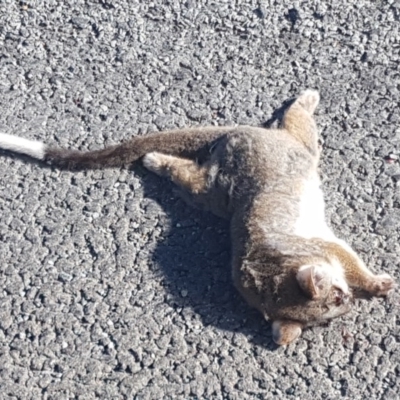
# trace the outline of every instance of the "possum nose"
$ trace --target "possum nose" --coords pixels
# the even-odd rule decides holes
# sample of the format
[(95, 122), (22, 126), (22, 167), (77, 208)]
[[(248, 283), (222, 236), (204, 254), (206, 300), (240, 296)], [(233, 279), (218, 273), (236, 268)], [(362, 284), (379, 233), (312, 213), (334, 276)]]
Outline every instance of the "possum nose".
[(335, 296), (335, 301), (337, 305), (345, 305), (349, 304), (352, 298), (351, 294), (349, 293), (344, 293), (341, 291), (336, 291)]

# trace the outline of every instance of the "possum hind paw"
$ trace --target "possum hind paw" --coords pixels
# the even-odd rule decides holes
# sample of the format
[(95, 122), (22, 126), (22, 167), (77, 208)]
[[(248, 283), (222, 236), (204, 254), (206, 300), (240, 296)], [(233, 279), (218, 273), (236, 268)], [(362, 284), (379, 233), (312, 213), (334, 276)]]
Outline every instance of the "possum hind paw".
[(163, 166), (162, 158), (160, 154), (156, 152), (152, 152), (145, 155), (142, 160), (143, 165), (149, 170), (158, 174), (161, 174), (163, 171), (164, 164)]
[(307, 111), (311, 114), (313, 114), (320, 101), (320, 96), (318, 91), (310, 89), (306, 89), (297, 99), (296, 102), (300, 105)]

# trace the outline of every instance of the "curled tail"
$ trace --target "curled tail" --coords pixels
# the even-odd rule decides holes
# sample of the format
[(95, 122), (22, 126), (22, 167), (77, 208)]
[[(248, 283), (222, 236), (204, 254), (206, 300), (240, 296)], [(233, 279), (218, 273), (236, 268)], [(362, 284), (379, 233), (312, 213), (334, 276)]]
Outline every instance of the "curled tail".
[(49, 146), (41, 142), (27, 139), (16, 136), (0, 133), (0, 149), (26, 155), (39, 160), (48, 161), (58, 166), (71, 168), (75, 167), (93, 169), (98, 168), (128, 166), (150, 152), (157, 151), (167, 154), (201, 158), (202, 154), (207, 154), (217, 139), (236, 130), (231, 127), (208, 127), (191, 129), (175, 130), (135, 137), (128, 141), (99, 150), (89, 151), (81, 151), (58, 148)]

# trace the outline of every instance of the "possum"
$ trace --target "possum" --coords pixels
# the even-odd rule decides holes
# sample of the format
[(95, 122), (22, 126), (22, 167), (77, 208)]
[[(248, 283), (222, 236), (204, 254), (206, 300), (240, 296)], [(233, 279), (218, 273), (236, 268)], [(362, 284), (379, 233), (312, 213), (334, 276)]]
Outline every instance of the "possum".
[(394, 280), (387, 274), (376, 275), (369, 270), (350, 246), (336, 236), (326, 222), (323, 196), (318, 171), (321, 148), (318, 143), (318, 131), (313, 115), (320, 99), (316, 90), (306, 90), (286, 109), (280, 129), (268, 129), (247, 126), (225, 127), (207, 127), (173, 130), (135, 137), (125, 142), (94, 151), (78, 151), (53, 147), (43, 143), (6, 134), (0, 134), (0, 148), (29, 156), (61, 168), (81, 168), (86, 169), (129, 166), (139, 160), (149, 170), (174, 182), (187, 202), (230, 220), (230, 232), (232, 252), (232, 276), (234, 284), (246, 301), (261, 312), (264, 317), (272, 322), (272, 338), (279, 345), (286, 345), (297, 339), (305, 327), (325, 323), (350, 311), (354, 303), (354, 289), (360, 289), (374, 296), (386, 296), (395, 286)]

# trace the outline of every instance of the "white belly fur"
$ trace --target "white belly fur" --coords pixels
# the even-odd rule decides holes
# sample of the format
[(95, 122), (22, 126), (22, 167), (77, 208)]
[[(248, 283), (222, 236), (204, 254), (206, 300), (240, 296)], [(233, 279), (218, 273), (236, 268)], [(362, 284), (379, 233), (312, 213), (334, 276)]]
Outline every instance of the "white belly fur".
[(334, 234), (327, 224), (325, 218), (325, 208), (323, 194), (320, 185), (320, 181), (317, 175), (316, 175), (306, 182), (304, 186), (299, 209), (299, 215), (295, 225), (295, 234), (306, 239), (315, 238), (319, 238), (330, 241), (338, 241)]
[[(326, 222), (325, 215), (325, 207), (323, 193), (320, 186), (321, 184), (318, 176), (316, 175), (308, 180), (304, 186), (299, 209), (299, 215), (295, 225), (295, 234), (306, 239), (317, 238), (327, 241), (336, 243), (353, 255), (358, 259), (358, 257), (347, 243), (336, 237), (331, 229)], [(329, 272), (332, 277), (332, 283), (337, 287), (341, 289), (344, 293), (348, 293), (349, 289), (345, 277), (344, 271), (342, 266), (338, 260), (332, 259), (329, 264)], [(364, 265), (360, 259), (359, 261), (361, 266)]]

